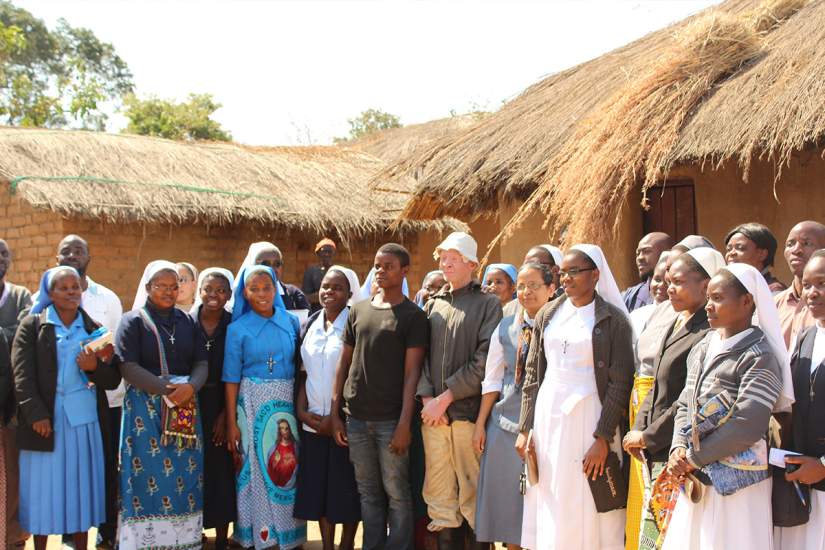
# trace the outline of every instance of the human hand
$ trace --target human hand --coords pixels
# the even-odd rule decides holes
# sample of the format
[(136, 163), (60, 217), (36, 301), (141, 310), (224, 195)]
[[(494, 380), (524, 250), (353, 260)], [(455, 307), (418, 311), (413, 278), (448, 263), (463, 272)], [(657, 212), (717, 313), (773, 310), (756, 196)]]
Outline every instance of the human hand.
[(646, 446), (643, 433), (642, 431), (632, 430), (627, 433), (623, 439), (622, 445), (624, 450), (639, 460), (642, 460), (642, 451)]
[(586, 476), (594, 480), (604, 473), (604, 465), (608, 456), (609, 448), (608, 442), (604, 439), (597, 436), (594, 442), (586, 453), (583, 460), (583, 471)]
[(51, 435), (52, 431), (51, 427), (51, 423), (49, 419), (44, 419), (42, 420), (36, 421), (32, 424), (32, 428), (40, 437), (47, 438)]
[(317, 416), (317, 425), (310, 425), (315, 429), (318, 434), (325, 436), (332, 437), (334, 434), (333, 428), (332, 415), (321, 416), (313, 414), (311, 414), (313, 422)]
[(687, 461), (686, 454), (686, 449), (683, 447), (678, 447), (671, 452), (668, 462), (667, 467), (668, 472), (673, 476), (681, 478), (695, 470), (695, 468)]
[(82, 348), (76, 357), (76, 363), (81, 370), (85, 372), (94, 372), (97, 368), (98, 364), (96, 354), (83, 348)]
[(404, 455), (407, 451), (411, 442), (411, 431), (409, 425), (399, 422), (394, 431), (393, 436), (389, 444), (390, 451), (394, 454), (399, 455)]
[(194, 388), (191, 384), (186, 383), (182, 384), (170, 384), (166, 386), (174, 391), (166, 396), (170, 400), (177, 406), (185, 405), (191, 400), (194, 395)]
[(785, 464), (796, 464), (800, 465), (798, 469), (790, 473), (785, 474), (786, 481), (796, 481), (808, 485), (812, 485), (825, 479), (825, 467), (817, 457), (785, 455)]
[(346, 427), (342, 419), (336, 413), (330, 414), (331, 418), (333, 437), (335, 441), (340, 447), (348, 447), (348, 441), (346, 431)]
[[(526, 456), (528, 452), (534, 452), (534, 443), (532, 438), (530, 438), (528, 433), (524, 432), (520, 432), (517, 437), (516, 441), (515, 446), (516, 451), (522, 460), (526, 460)], [(529, 441), (529, 447), (527, 446)]]
[(114, 356), (114, 347), (112, 344), (108, 344), (95, 352), (94, 352), (98, 360), (99, 360), (105, 364), (109, 364)]
[(476, 422), (475, 426), (472, 440), (472, 444), (474, 451), (478, 454), (483, 454), (486, 441), (486, 430), (484, 424)]
[(213, 429), (213, 434), (212, 441), (215, 446), (223, 446), (226, 442), (226, 417), (225, 410), (222, 410), (217, 417)]

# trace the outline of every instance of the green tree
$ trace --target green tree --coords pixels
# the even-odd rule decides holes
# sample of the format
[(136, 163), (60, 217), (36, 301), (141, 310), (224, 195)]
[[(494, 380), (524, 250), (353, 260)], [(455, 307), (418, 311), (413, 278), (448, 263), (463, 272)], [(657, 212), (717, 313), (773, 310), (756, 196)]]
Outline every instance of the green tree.
[(126, 63), (116, 53), (112, 45), (101, 41), (88, 29), (71, 27), (63, 18), (52, 31), (44, 23), (22, 8), (16, 7), (6, 0), (0, 0), (0, 22), (6, 30), (19, 29), (22, 40), (8, 52), (0, 78), (0, 118), (9, 125), (55, 127), (74, 125), (86, 128), (103, 129), (107, 118), (106, 111), (108, 107), (133, 89), (132, 76)]
[(356, 117), (348, 120), (350, 127), (349, 136), (344, 138), (335, 138), (334, 141), (338, 143), (357, 139), (372, 132), (385, 129), (402, 127), (402, 125), (398, 116), (376, 109), (371, 108), (362, 112)]
[(124, 100), (124, 114), (130, 122), (124, 132), (142, 135), (148, 135), (177, 140), (198, 140), (231, 141), (231, 135), (221, 127), (219, 123), (209, 117), (222, 106), (209, 94), (189, 94), (188, 101), (179, 103), (154, 97), (142, 100), (133, 95), (127, 96)]

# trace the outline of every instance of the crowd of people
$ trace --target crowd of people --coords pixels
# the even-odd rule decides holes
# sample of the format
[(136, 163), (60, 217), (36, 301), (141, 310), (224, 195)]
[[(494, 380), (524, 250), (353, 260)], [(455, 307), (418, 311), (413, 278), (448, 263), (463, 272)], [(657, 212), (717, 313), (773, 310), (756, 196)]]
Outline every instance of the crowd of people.
[(786, 287), (770, 273), (779, 244), (767, 226), (751, 222), (732, 228), (720, 250), (707, 238), (692, 234), (677, 243), (663, 232), (645, 235), (635, 252), (640, 282), (621, 293), (601, 247), (538, 245), (526, 251), (522, 265), (487, 264), (480, 280), (477, 244), (468, 233), (451, 233), (432, 253), (438, 269), (427, 274), (412, 300), (407, 281), (412, 259), (403, 245), (381, 245), (363, 285), (353, 269), (335, 264), (336, 242), (324, 238), (314, 248), (319, 262), (305, 272), (302, 289), (283, 281), (284, 256), (272, 242), (253, 243), (239, 271), (159, 260), (147, 264), (128, 312), (114, 293), (89, 277), (90, 250), (82, 236), (68, 235), (57, 246), (56, 266), (45, 271), (35, 294), (4, 279), (13, 257), (5, 241), (0, 244), (0, 544), (21, 548), (30, 535), (37, 550), (45, 550), (48, 535), (59, 534), (78, 549), (87, 547), (89, 529), (97, 527), (99, 548), (201, 548), (205, 529), (216, 529), (215, 547), (298, 549), (307, 539), (307, 521), (318, 522), (324, 549), (338, 548), (352, 550), (360, 522), (364, 549), (488, 549), (498, 542), (510, 549), (825, 549), (825, 422), (825, 376), (818, 376), (825, 354), (825, 226), (807, 220), (793, 227), (784, 243), (784, 257), (794, 278)]

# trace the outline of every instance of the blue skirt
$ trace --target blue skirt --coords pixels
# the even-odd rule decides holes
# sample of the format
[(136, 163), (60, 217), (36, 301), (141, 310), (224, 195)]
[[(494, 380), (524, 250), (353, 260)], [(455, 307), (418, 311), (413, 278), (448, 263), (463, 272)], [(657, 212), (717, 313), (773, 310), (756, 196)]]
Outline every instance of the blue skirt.
[(203, 475), (202, 438), (200, 415), (197, 422), (198, 445), (194, 448), (178, 447), (174, 444), (166, 445), (161, 444), (161, 398), (130, 386), (124, 399), (121, 428), (120, 461), (120, 489), (121, 499), (119, 541), (120, 550), (147, 548), (186, 549), (201, 547)]
[(64, 409), (62, 395), (58, 394), (55, 401), (55, 409), (53, 425), (55, 444), (53, 452), (45, 452), (24, 450), (20, 452), (20, 496), (19, 519), (24, 529), (35, 535), (63, 534), (84, 532), (104, 522), (106, 518), (105, 501), (105, 469), (102, 438), (98, 420), (74, 427), (70, 423)]

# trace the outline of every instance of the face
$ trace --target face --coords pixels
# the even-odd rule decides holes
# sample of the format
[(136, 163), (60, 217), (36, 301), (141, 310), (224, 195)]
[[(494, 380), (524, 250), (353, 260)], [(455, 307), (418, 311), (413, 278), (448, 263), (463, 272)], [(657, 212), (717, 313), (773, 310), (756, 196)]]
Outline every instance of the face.
[(668, 294), (667, 294), (669, 282), (667, 275), (667, 262), (659, 262), (654, 270), (650, 285), (651, 293), (656, 303), (661, 303), (668, 299)]
[(651, 276), (657, 262), (664, 248), (658, 244), (649, 236), (645, 236), (638, 244), (636, 252), (636, 263), (639, 275), (641, 279), (645, 279)]
[(808, 262), (804, 270), (802, 280), (802, 297), (813, 317), (818, 320), (825, 320), (825, 258), (814, 258)]
[(335, 248), (330, 245), (324, 245), (316, 252), (316, 256), (317, 256), (320, 262), (324, 267), (328, 267), (332, 265), (332, 261), (334, 257), (336, 252)]
[(319, 301), (326, 311), (336, 313), (341, 311), (345, 307), (347, 302), (351, 295), (347, 278), (337, 270), (327, 272), (322, 280), (319, 292)]
[(785, 243), (784, 256), (793, 275), (797, 277), (801, 278), (805, 267), (813, 252), (825, 246), (824, 240), (816, 229), (809, 224), (802, 223), (797, 225), (791, 230)]
[(159, 273), (147, 284), (147, 291), (149, 296), (149, 300), (157, 307), (163, 309), (168, 309), (174, 307), (177, 302), (179, 291), (178, 274), (167, 270)]
[(244, 294), (253, 311), (260, 315), (268, 317), (272, 315), (275, 295), (275, 286), (271, 277), (265, 273), (257, 273), (252, 276), (245, 286)]
[(753, 301), (750, 294), (738, 295), (733, 285), (720, 274), (711, 279), (708, 285), (708, 299), (705, 308), (710, 326), (715, 329), (722, 329), (740, 326), (751, 318), (753, 309)]
[(73, 274), (63, 274), (53, 281), (52, 290), (48, 293), (57, 310), (75, 310), (80, 306), (82, 295), (82, 291), (79, 278)]
[(90, 259), (87, 245), (82, 241), (74, 239), (65, 240), (60, 244), (56, 260), (58, 265), (63, 266), (69, 266), (75, 268), (81, 275), (85, 275)]
[(256, 256), (255, 263), (257, 265), (262, 265), (270, 267), (275, 271), (279, 281), (282, 277), (283, 265), (283, 260), (278, 252), (274, 250), (268, 250), (260, 253)]
[(432, 296), (438, 293), (447, 283), (446, 279), (439, 273), (431, 275), (425, 279), (424, 283), (422, 286), (422, 296), (424, 303)]
[(287, 421), (279, 421), (279, 435), (281, 439), (286, 440), (291, 439), (291, 429)]
[(11, 263), (12, 256), (9, 247), (5, 241), (0, 240), (0, 279), (4, 278)]
[(529, 250), (525, 256), (523, 263), (536, 263), (550, 267), (554, 266), (552, 259), (552, 255), (545, 249), (541, 247), (534, 247)]
[(192, 303), (194, 299), (195, 289), (197, 284), (190, 270), (184, 266), (179, 266), (177, 270), (178, 274), (178, 283), (179, 289), (177, 303), (182, 304), (188, 304)]
[(694, 312), (703, 306), (706, 300), (708, 280), (703, 278), (698, 274), (689, 268), (687, 262), (677, 258), (670, 270), (670, 281), (667, 290), (667, 294), (675, 311), (680, 312), (685, 311)]
[(512, 300), (515, 287), (514, 283), (506, 273), (498, 269), (493, 269), (488, 272), (486, 280), (483, 283), (485, 292), (496, 295), (503, 305)]
[(409, 266), (401, 267), (400, 259), (396, 255), (384, 252), (380, 252), (375, 256), (374, 263), (375, 272), (374, 279), (374, 283), (379, 289), (396, 288), (403, 286), (403, 280), (409, 270)]
[(517, 292), (517, 297), (521, 306), (525, 309), (530, 317), (534, 317), (540, 308), (549, 301), (555, 291), (554, 285), (545, 285), (541, 272), (535, 269), (525, 269), (518, 273), (516, 288)]
[(761, 271), (765, 267), (764, 263), (768, 255), (768, 250), (764, 249), (759, 249), (753, 241), (740, 233), (735, 233), (730, 239), (726, 246), (725, 260), (727, 264), (734, 263), (742, 263), (750, 265)]
[(205, 278), (199, 291), (201, 300), (205, 310), (216, 311), (223, 309), (231, 295), (231, 291), (228, 281), (223, 277), (216, 275), (210, 275)]
[(576, 253), (569, 253), (563, 258), (560, 273), (560, 281), (566, 295), (572, 300), (592, 298), (599, 278), (599, 271), (591, 266), (583, 255)]
[(452, 284), (462, 284), (471, 279), (473, 271), (477, 268), (477, 264), (470, 262), (465, 262), (463, 256), (458, 252), (454, 250), (442, 250), (439, 254), (439, 268), (444, 274), (445, 279)]

